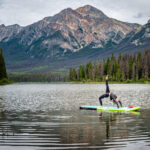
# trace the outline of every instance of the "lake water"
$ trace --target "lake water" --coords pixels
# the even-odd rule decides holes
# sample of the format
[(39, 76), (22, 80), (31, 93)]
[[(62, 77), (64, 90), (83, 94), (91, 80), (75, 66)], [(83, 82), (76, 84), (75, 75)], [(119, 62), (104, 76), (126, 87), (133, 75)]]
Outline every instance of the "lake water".
[[(140, 150), (150, 150), (150, 84), (110, 84), (111, 91), (117, 95), (125, 106), (133, 105), (141, 107), (141, 111), (137, 113), (113, 112), (105, 112), (90, 110), (81, 110), (78, 108), (82, 105), (99, 105), (99, 96), (105, 92), (105, 84), (42, 84), (24, 84), (17, 84), (4, 86), (0, 86), (0, 150), (38, 150), (61, 149), (94, 149), (127, 150), (133, 149)], [(112, 105), (112, 102), (107, 98), (103, 100), (103, 105)]]

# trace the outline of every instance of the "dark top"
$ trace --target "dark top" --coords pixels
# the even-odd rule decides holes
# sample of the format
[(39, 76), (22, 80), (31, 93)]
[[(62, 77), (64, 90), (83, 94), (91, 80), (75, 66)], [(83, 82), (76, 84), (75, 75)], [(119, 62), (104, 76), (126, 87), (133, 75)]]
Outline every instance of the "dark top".
[(115, 94), (111, 93), (110, 94), (110, 100), (116, 100), (117, 96)]

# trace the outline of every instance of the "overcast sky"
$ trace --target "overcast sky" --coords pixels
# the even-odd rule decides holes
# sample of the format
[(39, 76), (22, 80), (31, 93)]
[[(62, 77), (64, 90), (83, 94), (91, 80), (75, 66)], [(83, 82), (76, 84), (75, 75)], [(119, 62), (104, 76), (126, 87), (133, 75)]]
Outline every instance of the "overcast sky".
[(105, 13), (108, 16), (119, 20), (128, 22), (133, 23), (145, 24), (150, 18), (150, 0), (0, 0), (0, 24), (10, 25), (14, 24), (18, 24), (24, 26), (31, 24), (44, 18), (48, 16), (52, 16), (57, 13), (66, 8), (70, 7), (73, 9), (86, 5), (91, 5), (99, 9)]

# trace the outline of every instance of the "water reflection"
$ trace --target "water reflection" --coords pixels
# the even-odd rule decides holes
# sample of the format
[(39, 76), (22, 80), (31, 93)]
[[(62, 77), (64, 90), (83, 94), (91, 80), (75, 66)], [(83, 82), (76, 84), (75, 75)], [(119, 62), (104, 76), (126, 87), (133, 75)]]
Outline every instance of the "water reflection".
[(39, 113), (27, 112), (18, 113), (12, 112), (0, 112), (0, 147), (4, 147), (7, 146), (7, 148), (12, 149), (17, 146), (18, 147), (28, 147), (30, 149), (46, 149), (50, 148), (54, 149), (56, 148), (60, 149), (87, 148), (94, 148), (92, 149), (101, 148), (121, 148), (125, 147), (129, 144), (133, 146), (137, 143), (142, 142), (144, 148), (148, 147), (150, 140), (150, 118), (146, 117), (147, 118), (143, 117), (146, 112), (141, 112), (141, 115), (132, 114), (132, 115), (118, 112), (116, 113), (89, 111), (79, 111), (75, 112), (63, 112), (63, 116), (60, 112), (37, 112)]
[[(94, 111), (90, 110), (79, 110), (79, 105), (98, 103), (98, 99), (94, 99), (96, 93), (97, 85), (87, 86), (79, 85), (71, 85), (69, 88), (65, 85), (43, 85), (40, 87), (35, 84), (29, 86), (25, 85), (13, 86), (6, 86), (4, 89), (0, 88), (0, 149), (14, 150), (21, 149), (25, 150), (46, 149), (103, 149), (150, 149), (150, 111), (149, 109), (143, 110), (139, 113), (131, 112), (132, 113), (120, 112)], [(149, 103), (146, 103), (149, 99), (148, 90), (146, 87), (141, 95), (145, 95), (145, 104), (150, 108)], [(142, 91), (143, 86), (139, 87), (139, 91)], [(125, 101), (124, 99), (124, 104), (133, 102)], [(128, 93), (126, 89), (124, 93)], [(89, 95), (84, 96), (83, 93)], [(95, 92), (93, 94), (89, 91)], [(107, 106), (107, 99), (105, 103)]]

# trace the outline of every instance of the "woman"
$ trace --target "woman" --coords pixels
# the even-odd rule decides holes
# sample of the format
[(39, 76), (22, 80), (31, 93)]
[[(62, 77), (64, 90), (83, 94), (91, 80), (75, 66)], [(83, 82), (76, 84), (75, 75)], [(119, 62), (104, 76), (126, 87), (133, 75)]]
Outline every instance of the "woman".
[[(122, 107), (122, 104), (121, 101), (117, 98), (117, 96), (111, 92), (110, 93), (109, 86), (108, 86), (108, 75), (106, 76), (106, 93), (102, 95), (99, 97), (99, 101), (101, 106), (102, 106), (102, 100), (103, 98), (110, 97), (110, 100), (113, 100), (113, 103), (115, 103), (119, 109), (119, 104), (120, 104), (121, 107)], [(120, 103), (118, 104), (118, 103)]]

